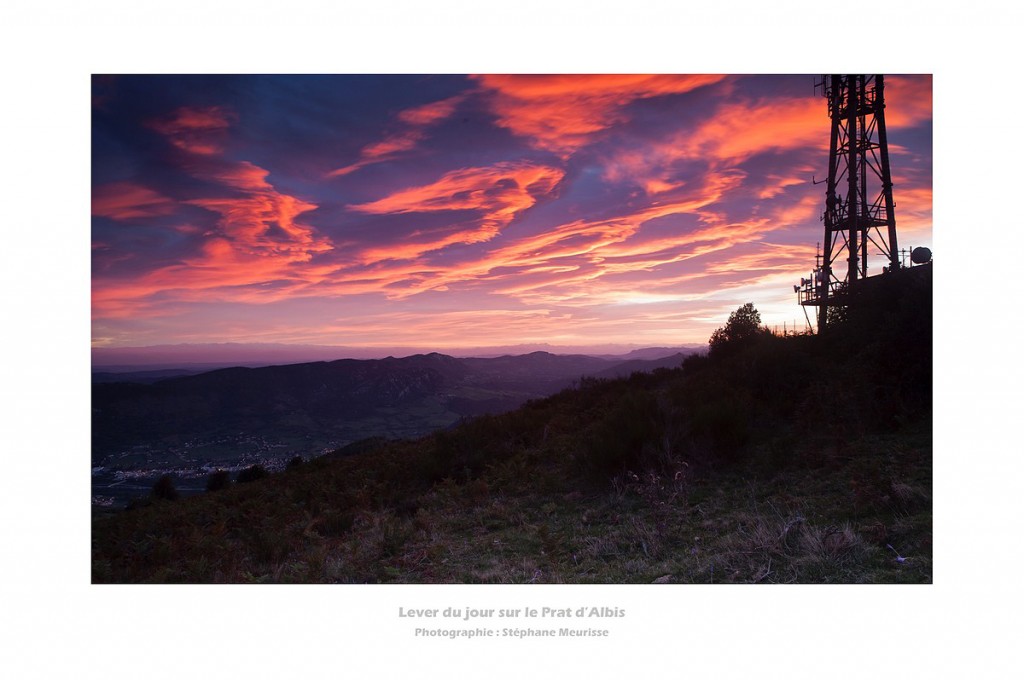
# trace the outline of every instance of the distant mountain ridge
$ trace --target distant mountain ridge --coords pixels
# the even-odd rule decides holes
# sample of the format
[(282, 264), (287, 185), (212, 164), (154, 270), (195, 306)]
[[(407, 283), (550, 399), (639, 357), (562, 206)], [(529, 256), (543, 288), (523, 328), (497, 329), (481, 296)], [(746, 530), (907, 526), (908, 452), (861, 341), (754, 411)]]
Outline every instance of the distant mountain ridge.
[(458, 358), (438, 353), (368, 360), (346, 359), (251, 368), (241, 367), (224, 368), (197, 374), (159, 378), (159, 370), (126, 374), (132, 382), (116, 382), (116, 375), (104, 374), (93, 384), (93, 464), (109, 464), (133, 449), (144, 453), (137, 461), (129, 457), (122, 465), (198, 463), (197, 443), (220, 443), (215, 451), (226, 457), (243, 452), (255, 438), (290, 451), (333, 446), (372, 437), (415, 437), (455, 423), (465, 417), (502, 412), (518, 407), (527, 400), (553, 394), (585, 376), (611, 377), (682, 363), (682, 353), (657, 360), (634, 359), (627, 361), (582, 355), (560, 355), (539, 351), (523, 355), (508, 355), (491, 358)]
[[(411, 347), (391, 347), (369, 348), (321, 345), (301, 345), (262, 343), (215, 343), (211, 344), (186, 344), (115, 348), (98, 347), (92, 349), (92, 363), (94, 371), (109, 372), (125, 372), (175, 370), (204, 371), (233, 366), (262, 366), (305, 363), (343, 359), (378, 359), (430, 354), (430, 350)], [(447, 349), (442, 352), (449, 356), (464, 358), (493, 358), (505, 356), (520, 356), (539, 351), (561, 355), (585, 355), (607, 359), (654, 359), (680, 352), (688, 353), (705, 350), (707, 344), (694, 344), (669, 347), (642, 347), (619, 345), (589, 346), (553, 346), (545, 344)]]
[(690, 353), (678, 352), (668, 356), (651, 359), (635, 359), (618, 363), (609, 368), (594, 374), (595, 378), (619, 378), (626, 377), (636, 372), (649, 372), (659, 369), (677, 368)]

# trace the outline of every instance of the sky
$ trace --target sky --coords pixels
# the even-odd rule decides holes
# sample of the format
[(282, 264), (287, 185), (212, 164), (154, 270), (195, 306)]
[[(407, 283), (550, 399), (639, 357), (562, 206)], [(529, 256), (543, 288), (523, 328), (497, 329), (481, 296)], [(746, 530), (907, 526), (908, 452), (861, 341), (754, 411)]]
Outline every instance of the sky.
[[(429, 350), (499, 346), (596, 348), (704, 343), (738, 306), (752, 301), (770, 327), (806, 325), (792, 287), (811, 271), (823, 230), (824, 185), (812, 183), (826, 176), (830, 121), (814, 75), (492, 75), (92, 76), (92, 344), (97, 349), (188, 343), (284, 343)], [(900, 246), (932, 246), (932, 79), (926, 75), (886, 75), (886, 115)], [(880, 273), (885, 258), (869, 254), (870, 274)]]

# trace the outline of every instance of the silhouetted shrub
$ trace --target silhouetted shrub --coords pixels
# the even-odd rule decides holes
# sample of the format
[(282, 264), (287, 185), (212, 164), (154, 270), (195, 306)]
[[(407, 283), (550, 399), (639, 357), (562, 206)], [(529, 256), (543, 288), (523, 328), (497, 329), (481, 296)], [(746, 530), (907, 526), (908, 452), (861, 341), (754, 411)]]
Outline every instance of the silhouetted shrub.
[(291, 471), (300, 468), (304, 462), (303, 458), (300, 456), (295, 456), (287, 463), (286, 470)]
[(428, 447), (424, 448), (421, 453), (406, 469), (414, 479), (430, 482), (437, 482), (449, 477), (463, 483), (480, 475), (488, 464), (510, 455), (516, 442), (520, 442), (529, 435), (509, 428), (507, 420), (490, 415), (485, 415), (474, 418), (462, 420), (457, 427), (435, 432)]
[(206, 491), (211, 492), (224, 489), (230, 486), (230, 474), (224, 470), (218, 469), (208, 477), (206, 485)]
[(250, 528), (242, 536), (250, 553), (259, 563), (276, 563), (286, 558), (291, 550), (288, 534), (277, 527), (268, 519), (264, 519), (261, 523)]
[(768, 336), (764, 337), (747, 351), (747, 360), (744, 364), (743, 375), (735, 377), (734, 384), (744, 386), (762, 406), (781, 413), (793, 413), (801, 394), (808, 385), (819, 377), (816, 364), (808, 352), (808, 341), (813, 340), (810, 336), (788, 337)]
[(687, 356), (683, 359), (682, 366), (684, 375), (689, 375), (705, 369), (708, 365), (708, 356), (704, 353), (696, 353)]
[(325, 512), (323, 516), (314, 526), (319, 535), (329, 537), (339, 537), (344, 535), (350, 531), (353, 525), (355, 518), (354, 513), (350, 510), (342, 510), (332, 509)]
[(148, 497), (134, 497), (128, 501), (125, 511), (132, 511), (147, 507), (152, 504), (152, 498)]
[(255, 464), (237, 473), (237, 482), (242, 483), (246, 483), (258, 480), (266, 477), (270, 474), (261, 464)]
[(665, 431), (664, 418), (654, 396), (650, 391), (629, 389), (616, 403), (592, 431), (587, 443), (584, 455), (578, 462), (587, 476), (599, 480), (606, 480), (629, 470), (642, 471), (657, 464), (657, 447)]
[(752, 431), (753, 405), (749, 396), (746, 392), (722, 386), (719, 390), (695, 401), (688, 414), (691, 435), (710, 443), (713, 451), (721, 461), (728, 461), (735, 459), (749, 440)]
[(388, 443), (388, 438), (380, 436), (374, 436), (352, 442), (326, 455), (326, 458), (337, 458), (359, 454), (380, 449)]
[(179, 495), (174, 485), (171, 475), (165, 474), (158, 479), (153, 488), (152, 492), (153, 498), (171, 501), (178, 499)]

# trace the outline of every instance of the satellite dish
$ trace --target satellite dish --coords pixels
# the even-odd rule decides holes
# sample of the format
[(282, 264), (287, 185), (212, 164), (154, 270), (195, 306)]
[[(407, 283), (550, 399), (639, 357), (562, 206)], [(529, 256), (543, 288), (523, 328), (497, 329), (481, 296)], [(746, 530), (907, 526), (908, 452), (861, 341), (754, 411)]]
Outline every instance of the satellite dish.
[(912, 250), (911, 255), (911, 262), (919, 265), (929, 263), (932, 259), (932, 253), (930, 249), (926, 247), (917, 247)]

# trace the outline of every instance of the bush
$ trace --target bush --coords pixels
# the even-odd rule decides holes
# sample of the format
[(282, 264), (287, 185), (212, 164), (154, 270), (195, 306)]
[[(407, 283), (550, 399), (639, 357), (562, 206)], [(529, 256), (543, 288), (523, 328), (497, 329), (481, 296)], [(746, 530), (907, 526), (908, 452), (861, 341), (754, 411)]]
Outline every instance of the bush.
[(266, 477), (270, 474), (261, 464), (255, 464), (241, 471), (240, 471), (237, 477), (237, 482), (242, 483), (246, 483), (258, 480)]
[(291, 471), (300, 468), (304, 462), (304, 459), (300, 456), (295, 456), (287, 463), (286, 470)]
[(208, 477), (206, 485), (206, 491), (211, 492), (225, 489), (230, 486), (230, 474), (226, 470), (218, 469)]
[(728, 386), (721, 386), (719, 390), (694, 403), (689, 413), (690, 427), (693, 436), (710, 444), (714, 453), (719, 460), (726, 462), (736, 460), (751, 436), (753, 415), (752, 402), (746, 391), (732, 389)]
[(152, 492), (152, 496), (157, 499), (172, 501), (179, 499), (179, 494), (174, 485), (171, 475), (165, 474), (158, 479), (153, 488)]
[(704, 370), (708, 365), (708, 356), (704, 353), (696, 353), (686, 356), (683, 360), (681, 365), (684, 375), (689, 375)]

